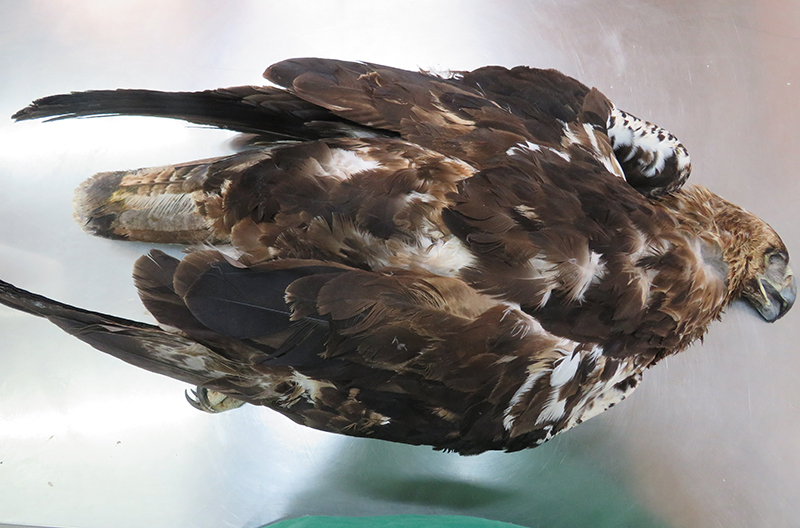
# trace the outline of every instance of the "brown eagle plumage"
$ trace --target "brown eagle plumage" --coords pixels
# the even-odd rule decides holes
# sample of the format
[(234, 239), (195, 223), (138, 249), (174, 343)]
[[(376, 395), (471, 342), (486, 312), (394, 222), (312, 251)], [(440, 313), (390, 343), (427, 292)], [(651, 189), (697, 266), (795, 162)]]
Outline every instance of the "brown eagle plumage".
[(271, 66), (264, 76), (276, 86), (228, 88), (188, 94), (130, 90), (82, 92), (42, 98), (13, 116), (17, 119), (119, 114), (171, 117), (253, 134), (246, 149), (230, 156), (164, 167), (97, 174), (77, 192), (76, 216), (90, 233), (113, 238), (155, 242), (232, 244), (233, 250), (194, 249), (181, 262), (156, 250), (138, 260), (133, 274), (143, 302), (160, 327), (79, 309), (0, 283), (0, 303), (44, 317), (84, 341), (129, 363), (197, 385), (195, 406), (219, 411), (246, 402), (267, 406), (304, 425), (331, 432), (417, 444), (472, 454), (492, 449), (515, 450), (535, 446), (622, 401), (638, 384), (644, 370), (697, 340), (733, 299), (744, 298), (769, 322), (791, 308), (797, 291), (784, 244), (764, 221), (701, 187), (682, 187), (691, 170), (687, 151), (671, 133), (618, 109), (599, 92), (553, 70), (489, 67), (445, 77), (370, 64), (318, 59), (294, 59)]

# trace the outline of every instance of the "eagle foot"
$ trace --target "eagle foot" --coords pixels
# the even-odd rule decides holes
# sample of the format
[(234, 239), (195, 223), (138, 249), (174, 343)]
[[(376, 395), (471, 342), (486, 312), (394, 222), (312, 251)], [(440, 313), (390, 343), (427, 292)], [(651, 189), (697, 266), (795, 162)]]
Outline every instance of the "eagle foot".
[(185, 394), (187, 401), (195, 408), (202, 411), (210, 413), (218, 413), (228, 411), (243, 406), (245, 402), (213, 390), (198, 386), (196, 390), (187, 390)]

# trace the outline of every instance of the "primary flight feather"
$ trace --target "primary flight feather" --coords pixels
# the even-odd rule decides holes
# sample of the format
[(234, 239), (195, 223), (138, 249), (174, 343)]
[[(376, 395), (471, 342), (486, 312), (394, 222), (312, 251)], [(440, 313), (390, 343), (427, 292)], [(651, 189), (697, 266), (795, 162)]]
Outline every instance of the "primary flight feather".
[(609, 408), (635, 390), (645, 369), (699, 339), (730, 302), (743, 297), (769, 322), (783, 316), (795, 300), (796, 287), (785, 245), (765, 222), (704, 188), (683, 186), (691, 168), (687, 151), (671, 133), (615, 107), (603, 94), (553, 70), (489, 67), (445, 77), (370, 64), (318, 59), (293, 59), (270, 66), (264, 76), (276, 86), (231, 88), (192, 93), (167, 93), (142, 90), (91, 91), (42, 98), (14, 115), (18, 119), (127, 114), (169, 117), (255, 134), (248, 149), (230, 156), (164, 167), (97, 174), (77, 191), (76, 216), (88, 231), (105, 237), (153, 242), (234, 244), (237, 257), (210, 249), (192, 251), (181, 262), (157, 250), (139, 259), (133, 273), (142, 301), (161, 325), (154, 326), (74, 308), (0, 282), (0, 303), (46, 318), (94, 347), (138, 366), (197, 385), (195, 405), (209, 411), (225, 410), (246, 402), (271, 407), (299, 423), (322, 430), (451, 450), (466, 454), (533, 447)]

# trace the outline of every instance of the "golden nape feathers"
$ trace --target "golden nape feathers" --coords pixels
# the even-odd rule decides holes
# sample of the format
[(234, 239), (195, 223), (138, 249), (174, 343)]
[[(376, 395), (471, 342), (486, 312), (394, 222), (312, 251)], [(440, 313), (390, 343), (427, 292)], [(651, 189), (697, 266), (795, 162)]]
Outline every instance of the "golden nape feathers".
[(762, 220), (700, 187), (683, 187), (692, 167), (686, 149), (671, 133), (615, 107), (599, 92), (553, 70), (489, 67), (442, 77), (370, 64), (318, 59), (294, 59), (271, 66), (264, 76), (279, 87), (240, 87), (191, 93), (167, 93), (142, 90), (94, 91), (45, 97), (14, 115), (18, 119), (124, 114), (169, 117), (258, 135), (251, 148), (229, 156), (164, 167), (99, 174), (79, 188), (75, 215), (90, 233), (112, 238), (155, 242), (234, 244), (238, 257), (210, 249), (192, 251), (182, 262), (155, 250), (135, 263), (134, 276), (142, 301), (162, 326), (153, 326), (74, 308), (0, 282), (0, 303), (47, 318), (76, 337), (129, 363), (197, 385), (195, 406), (216, 412), (247, 402), (269, 407), (302, 424), (330, 432), (418, 444), (470, 454), (492, 449), (515, 450), (535, 446), (623, 400), (638, 384), (644, 370), (699, 338), (732, 300), (743, 297), (771, 322), (789, 310), (797, 292), (786, 249), (777, 234)]

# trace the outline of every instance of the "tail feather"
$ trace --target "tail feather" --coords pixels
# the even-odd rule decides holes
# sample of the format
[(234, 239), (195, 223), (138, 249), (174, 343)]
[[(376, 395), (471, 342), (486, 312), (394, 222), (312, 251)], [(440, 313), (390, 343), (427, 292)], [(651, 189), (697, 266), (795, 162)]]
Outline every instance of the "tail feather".
[(76, 191), (74, 205), (75, 219), (88, 233), (109, 238), (158, 243), (194, 244), (199, 243), (229, 243), (230, 230), (208, 211), (208, 198), (218, 196), (230, 173), (235, 174), (269, 157), (270, 148), (246, 151), (229, 156), (166, 166), (125, 171), (100, 173), (85, 181)]
[(155, 243), (180, 243), (219, 242), (209, 230), (205, 220), (197, 211), (191, 194), (199, 190), (191, 179), (198, 175), (204, 175), (208, 169), (208, 163), (100, 173), (85, 181), (76, 189), (74, 203), (74, 217), (86, 232), (107, 238), (141, 241)]

